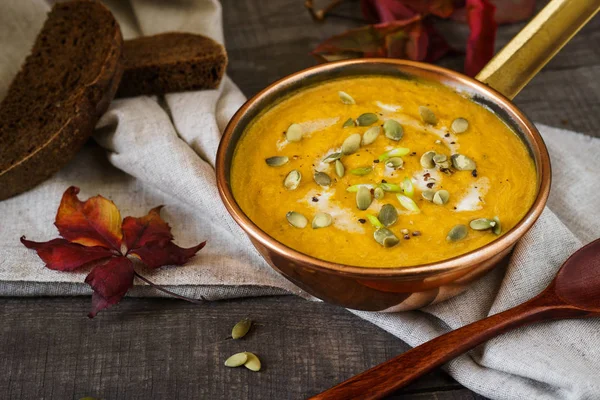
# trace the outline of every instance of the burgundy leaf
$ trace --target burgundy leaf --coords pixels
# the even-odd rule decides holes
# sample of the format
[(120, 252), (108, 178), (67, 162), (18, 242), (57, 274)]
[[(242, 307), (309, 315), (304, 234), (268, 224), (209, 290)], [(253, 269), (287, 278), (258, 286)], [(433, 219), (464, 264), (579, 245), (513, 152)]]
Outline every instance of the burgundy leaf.
[(196, 246), (187, 249), (182, 248), (171, 242), (169, 242), (165, 245), (161, 247), (160, 243), (155, 242), (153, 243), (148, 243), (142, 248), (133, 250), (129, 253), (137, 257), (150, 268), (157, 268), (164, 265), (181, 265), (185, 263), (201, 249), (205, 246), (206, 242), (203, 242)]
[(161, 206), (151, 209), (146, 216), (138, 218), (132, 217), (126, 217), (123, 221), (122, 228), (124, 237), (124, 241), (128, 250), (136, 249), (145, 245), (150, 242), (158, 242), (161, 246), (174, 239), (169, 226), (160, 216)]
[(132, 262), (125, 256), (111, 258), (106, 264), (94, 267), (84, 281), (91, 286), (94, 292), (92, 299), (92, 308), (88, 316), (92, 318), (101, 310), (118, 303), (133, 285), (134, 271)]
[(465, 73), (470, 76), (475, 76), (487, 63), (493, 57), (494, 51), (494, 47), (497, 25), (494, 19), (495, 6), (488, 0), (467, 0), (466, 5), (468, 22), (470, 29), (470, 33), (467, 44), (465, 64)]
[(88, 247), (75, 243), (71, 243), (64, 239), (54, 239), (47, 242), (37, 242), (26, 240), (24, 235), (20, 240), (27, 248), (36, 250), (39, 257), (46, 263), (46, 267), (50, 269), (64, 271), (72, 271), (85, 265), (91, 262), (109, 258), (114, 255), (111, 250), (98, 246)]

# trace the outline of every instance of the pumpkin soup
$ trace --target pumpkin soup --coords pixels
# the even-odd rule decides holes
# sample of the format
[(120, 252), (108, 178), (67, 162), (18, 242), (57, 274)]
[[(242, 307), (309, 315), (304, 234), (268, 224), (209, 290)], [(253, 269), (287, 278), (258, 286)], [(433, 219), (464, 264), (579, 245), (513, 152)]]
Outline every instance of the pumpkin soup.
[(463, 96), (439, 84), (383, 76), (348, 78), (330, 81), (295, 93), (259, 115), (245, 131), (235, 150), (230, 177), (234, 197), (245, 214), (266, 233), (287, 246), (317, 258), (349, 265), (368, 267), (390, 267), (411, 266), (447, 259), (481, 247), (513, 227), (528, 211), (536, 196), (536, 177), (535, 166), (525, 146), (513, 131), (493, 113)]

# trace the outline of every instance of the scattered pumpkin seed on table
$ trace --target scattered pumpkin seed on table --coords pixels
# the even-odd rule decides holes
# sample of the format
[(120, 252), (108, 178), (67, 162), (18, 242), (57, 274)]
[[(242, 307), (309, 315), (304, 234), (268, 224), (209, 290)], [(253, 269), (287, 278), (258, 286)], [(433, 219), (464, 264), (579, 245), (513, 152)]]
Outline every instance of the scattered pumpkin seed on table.
[(303, 134), (303, 130), (301, 125), (294, 123), (289, 126), (286, 132), (286, 140), (289, 142), (299, 142), (302, 138)]
[(356, 133), (351, 135), (346, 138), (342, 144), (341, 151), (343, 155), (349, 155), (355, 153), (360, 147), (361, 139), (362, 139), (360, 134)]
[(457, 118), (452, 122), (451, 127), (451, 129), (453, 132), (458, 134), (463, 133), (467, 131), (469, 127), (469, 124), (467, 120), (463, 118)]
[(372, 198), (370, 189), (364, 186), (360, 186), (358, 189), (356, 196), (356, 200), (357, 208), (361, 210), (366, 210), (370, 205), (372, 201)]
[(332, 223), (332, 218), (330, 214), (322, 212), (318, 212), (314, 217), (312, 223), (312, 228), (315, 229), (324, 228), (330, 226)]
[(392, 119), (388, 119), (383, 125), (384, 132), (386, 137), (390, 139), (395, 141), (399, 141), (403, 136), (403, 129), (400, 123)]
[(378, 228), (374, 233), (374, 237), (375, 241), (384, 247), (388, 248), (393, 247), (399, 243), (399, 240), (393, 232), (386, 228)]
[(359, 116), (356, 121), (358, 126), (369, 126), (373, 124), (378, 121), (378, 118), (376, 114), (372, 113), (364, 113)]
[(448, 203), (450, 195), (448, 191), (444, 190), (440, 190), (436, 192), (435, 193), (432, 199), (433, 203), (437, 204), (438, 205), (444, 205)]
[(437, 118), (433, 112), (432, 110), (425, 106), (419, 106), (419, 113), (423, 122), (427, 123), (428, 124), (433, 125), (437, 124)]
[(308, 223), (308, 222), (307, 218), (303, 215), (295, 211), (291, 211), (286, 214), (286, 217), (291, 226), (302, 229), (305, 228)]
[(358, 167), (360, 168), (356, 168), (349, 171), (352, 175), (363, 176), (364, 176), (372, 172), (374, 168), (370, 167)]
[(393, 205), (389, 204), (384, 204), (380, 210), (378, 218), (381, 223), (386, 227), (393, 225), (398, 219), (398, 213), (396, 209)]
[(301, 179), (301, 173), (297, 170), (293, 170), (288, 173), (288, 174), (284, 180), (284, 185), (286, 189), (291, 190), (295, 190), (299, 186)]
[(261, 363), (259, 358), (254, 354), (250, 352), (243, 352), (245, 353), (247, 357), (247, 361), (243, 364), (246, 368), (252, 371), (256, 372), (260, 371), (261, 367)]
[(374, 126), (370, 128), (363, 134), (362, 141), (362, 145), (365, 146), (374, 143), (378, 136), (380, 135), (381, 129), (379, 126)]
[(252, 322), (249, 318), (245, 318), (240, 321), (233, 326), (231, 335), (233, 339), (240, 339), (244, 337), (248, 332), (251, 328)]
[(318, 185), (323, 186), (330, 186), (331, 184), (331, 179), (329, 175), (323, 172), (318, 171), (314, 173), (314, 180)]
[(454, 242), (459, 241), (463, 239), (467, 236), (468, 232), (466, 225), (461, 224), (454, 226), (448, 233), (446, 239), (449, 242)]
[(240, 352), (242, 353), (237, 353), (232, 355), (225, 361), (224, 365), (232, 368), (241, 366), (245, 364), (248, 360), (248, 355), (244, 352)]
[(343, 177), (345, 173), (345, 168), (342, 162), (339, 159), (335, 161), (335, 171), (338, 177)]
[(275, 156), (267, 158), (266, 157), (265, 161), (267, 165), (273, 167), (277, 167), (282, 166), (288, 163), (289, 159), (287, 156)]
[(345, 92), (341, 91), (338, 91), (338, 95), (339, 97), (342, 102), (343, 103), (347, 105), (352, 105), (356, 104), (355, 100), (350, 95)]

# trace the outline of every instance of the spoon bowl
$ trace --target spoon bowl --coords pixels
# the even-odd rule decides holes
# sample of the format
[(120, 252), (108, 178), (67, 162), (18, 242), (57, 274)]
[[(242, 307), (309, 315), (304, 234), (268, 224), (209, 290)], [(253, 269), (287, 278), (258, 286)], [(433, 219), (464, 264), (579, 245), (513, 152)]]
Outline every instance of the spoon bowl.
[(577, 251), (566, 260), (549, 286), (541, 293), (527, 302), (505, 311), (465, 326), (438, 337), (368, 370), (310, 399), (316, 400), (371, 399), (379, 399), (406, 385), (424, 374), (482, 343), (508, 330), (536, 322), (547, 320), (577, 318), (600, 316), (600, 238)]

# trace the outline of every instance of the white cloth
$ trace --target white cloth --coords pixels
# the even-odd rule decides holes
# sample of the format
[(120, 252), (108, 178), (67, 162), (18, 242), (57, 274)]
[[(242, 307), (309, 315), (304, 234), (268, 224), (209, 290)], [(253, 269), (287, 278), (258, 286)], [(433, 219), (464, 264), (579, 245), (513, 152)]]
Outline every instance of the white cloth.
[[(162, 216), (172, 225), (177, 244), (188, 246), (207, 239), (209, 244), (186, 266), (144, 272), (148, 278), (184, 295), (195, 297), (203, 295), (209, 299), (291, 293), (308, 296), (269, 268), (227, 213), (219, 198), (215, 184), (214, 159), (220, 136), (227, 121), (245, 99), (230, 79), (225, 79), (220, 89), (166, 95), (164, 103), (148, 96), (114, 101), (99, 123), (95, 139), (99, 145), (88, 145), (59, 173), (33, 190), (0, 203), (0, 295), (56, 295), (89, 294), (90, 290), (83, 282), (86, 272), (67, 273), (48, 270), (34, 253), (20, 244), (19, 237), (24, 234), (31, 240), (47, 240), (58, 236), (52, 222), (62, 193), (70, 185), (80, 186), (80, 198), (101, 194), (112, 199), (124, 215), (142, 216), (155, 205), (166, 204)], [(448, 301), (418, 311), (395, 313), (354, 312), (414, 346), (448, 331), (514, 306), (536, 295), (548, 284), (563, 261), (576, 249), (600, 235), (598, 201), (594, 191), (600, 184), (600, 139), (539, 125), (550, 151), (553, 163), (554, 183), (548, 207), (534, 227), (518, 244), (506, 270), (498, 268), (471, 286), (467, 292)], [(446, 370), (461, 383), (484, 396), (497, 399), (594, 399), (600, 396), (600, 320), (573, 320), (542, 323), (510, 332), (449, 363)], [(220, 5), (214, 0), (195, 0), (164, 2), (133, 0), (127, 3), (116, 0), (111, 4), (126, 37), (169, 30), (183, 30), (207, 34), (222, 42)], [(19, 30), (40, 29), (30, 21), (40, 21), (23, 2), (12, 0), (0, 5), (0, 14), (14, 21), (26, 13)], [(0, 24), (0, 40), (31, 40), (32, 34), (16, 34), (21, 31)], [(138, 282), (129, 294), (136, 296), (157, 296), (153, 289)], [(15, 72), (14, 57), (0, 58), (3, 79), (8, 68)], [(47, 9), (47, 5), (36, 2), (38, 13)]]

